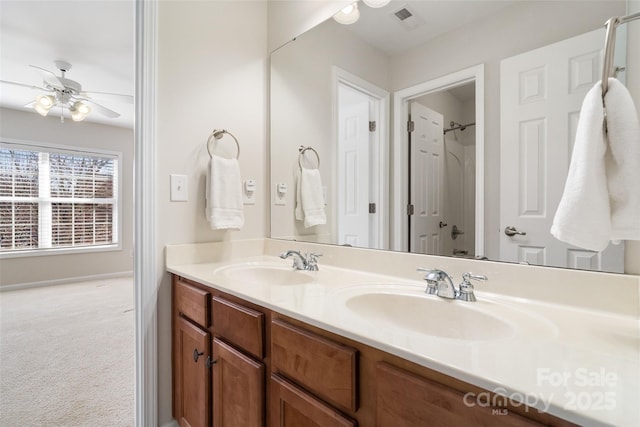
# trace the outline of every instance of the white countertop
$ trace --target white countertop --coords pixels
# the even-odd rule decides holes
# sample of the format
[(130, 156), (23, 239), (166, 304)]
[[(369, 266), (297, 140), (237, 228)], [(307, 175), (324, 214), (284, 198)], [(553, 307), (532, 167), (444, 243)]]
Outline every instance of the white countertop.
[[(529, 406), (581, 425), (640, 426), (640, 333), (637, 317), (581, 308), (575, 308), (480, 291), (476, 286), (477, 302), (447, 301), (442, 304), (480, 304), (474, 307), (506, 320), (512, 329), (504, 336), (491, 339), (459, 339), (434, 337), (418, 330), (399, 327), (356, 316), (344, 305), (349, 297), (358, 293), (358, 287), (376, 288), (370, 285), (394, 284), (400, 292), (425, 288), (425, 282), (341, 268), (320, 264), (320, 272), (303, 272), (314, 277), (308, 283), (288, 285), (258, 285), (235, 279), (227, 273), (230, 266), (272, 264), (290, 265), (291, 261), (272, 256), (258, 255), (215, 262), (167, 263), (168, 271), (313, 325), (379, 349), (509, 398), (512, 403), (523, 402)], [(466, 396), (468, 404), (481, 404), (483, 396)], [(443, 323), (443, 319), (425, 317), (425, 322)], [(381, 292), (387, 292), (390, 287), (380, 286)], [(439, 300), (438, 296), (427, 296)]]

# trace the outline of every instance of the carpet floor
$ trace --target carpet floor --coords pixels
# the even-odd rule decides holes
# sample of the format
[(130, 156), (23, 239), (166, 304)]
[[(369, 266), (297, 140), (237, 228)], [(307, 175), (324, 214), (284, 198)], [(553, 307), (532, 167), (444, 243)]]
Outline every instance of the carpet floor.
[(134, 388), (135, 374), (134, 291), (132, 278), (119, 278), (10, 291), (0, 292), (0, 426), (134, 426)]

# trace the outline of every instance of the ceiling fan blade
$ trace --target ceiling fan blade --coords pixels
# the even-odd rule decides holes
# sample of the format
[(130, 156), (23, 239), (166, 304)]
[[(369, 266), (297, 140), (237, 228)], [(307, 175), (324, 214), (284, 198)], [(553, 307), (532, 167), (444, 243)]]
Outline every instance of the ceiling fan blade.
[(117, 101), (132, 104), (134, 103), (134, 97), (130, 95), (121, 94), (104, 92), (86, 91), (82, 91), (79, 95), (89, 98), (91, 98)]
[(65, 88), (64, 84), (60, 81), (58, 77), (50, 71), (40, 67), (32, 65), (28, 65), (33, 68), (40, 73), (45, 82), (52, 87), (60, 90), (64, 90)]
[(85, 98), (79, 98), (77, 99), (88, 103), (99, 113), (109, 118), (116, 118), (120, 116), (120, 114), (101, 105), (97, 103), (92, 100)]
[(49, 91), (46, 89), (41, 87), (25, 84), (14, 82), (10, 81), (0, 80), (0, 83), (8, 84), (17, 86), (24, 87), (31, 89), (45, 91)]

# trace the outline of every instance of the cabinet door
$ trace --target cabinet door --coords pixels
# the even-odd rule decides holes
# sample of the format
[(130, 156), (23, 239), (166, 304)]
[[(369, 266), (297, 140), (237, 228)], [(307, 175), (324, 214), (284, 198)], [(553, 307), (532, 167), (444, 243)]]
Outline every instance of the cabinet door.
[(270, 426), (275, 427), (356, 427), (357, 422), (348, 418), (322, 401), (307, 393), (290, 382), (277, 375), (272, 375), (270, 393)]
[(376, 427), (420, 427), (430, 425), (435, 425), (444, 427), (453, 426), (482, 426), (486, 427), (505, 426), (540, 426), (540, 424), (516, 414), (508, 412), (507, 408), (479, 406), (474, 399), (466, 399), (463, 393), (436, 382), (427, 379), (384, 363), (378, 363), (376, 371), (377, 382), (376, 397)]
[(177, 417), (180, 426), (201, 427), (208, 427), (210, 423), (210, 398), (211, 382), (206, 361), (209, 356), (210, 334), (182, 317), (177, 317), (176, 350), (176, 381)]
[(264, 365), (254, 360), (214, 337), (213, 344), (213, 358), (215, 362), (212, 369), (213, 383), (213, 427), (260, 427), (265, 425)]

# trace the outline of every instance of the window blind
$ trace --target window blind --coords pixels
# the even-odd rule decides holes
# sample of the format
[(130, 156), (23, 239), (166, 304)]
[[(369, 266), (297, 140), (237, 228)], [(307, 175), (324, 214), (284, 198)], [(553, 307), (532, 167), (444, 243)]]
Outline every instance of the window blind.
[(47, 249), (117, 244), (118, 157), (94, 153), (35, 150), (0, 146), (0, 251), (12, 251), (28, 249)]

